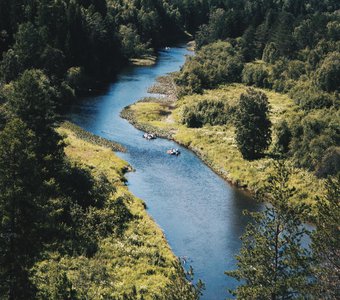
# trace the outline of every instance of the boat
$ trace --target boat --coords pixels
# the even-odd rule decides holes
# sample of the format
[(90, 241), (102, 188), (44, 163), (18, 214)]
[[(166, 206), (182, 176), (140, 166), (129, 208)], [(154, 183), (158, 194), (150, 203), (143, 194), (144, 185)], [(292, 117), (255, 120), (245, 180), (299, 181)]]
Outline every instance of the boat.
[(168, 150), (167, 149), (167, 154), (172, 155), (176, 155), (176, 156), (180, 155), (181, 151), (180, 153), (179, 149), (175, 149), (173, 148)]
[(156, 134), (150, 133), (145, 133), (143, 134), (143, 138), (144, 138), (148, 140), (156, 139), (157, 138)]

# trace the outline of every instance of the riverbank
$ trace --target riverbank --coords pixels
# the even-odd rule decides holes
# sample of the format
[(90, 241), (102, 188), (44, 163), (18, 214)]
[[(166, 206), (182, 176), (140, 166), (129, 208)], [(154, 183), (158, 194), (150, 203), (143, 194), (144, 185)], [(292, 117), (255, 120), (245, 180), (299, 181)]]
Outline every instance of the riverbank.
[[(122, 201), (132, 216), (122, 234), (114, 234), (99, 241), (99, 248), (94, 256), (65, 256), (59, 253), (48, 253), (43, 261), (36, 264), (34, 279), (41, 294), (49, 293), (50, 286), (55, 286), (59, 275), (65, 273), (72, 287), (79, 296), (83, 295), (91, 299), (112, 298), (131, 297), (135, 299), (162, 299), (169, 289), (179, 285), (187, 286), (177, 259), (170, 248), (162, 231), (146, 211), (144, 202), (131, 194), (125, 184), (126, 180), (124, 176), (125, 172), (131, 169), (128, 163), (117, 157), (113, 151), (109, 141), (103, 146), (103, 139), (89, 133), (85, 135), (85, 131), (66, 121), (57, 131), (64, 137), (66, 155), (72, 163), (83, 169), (89, 170), (94, 178), (98, 180), (102, 174), (108, 179), (115, 191), (107, 201), (111, 202), (113, 208), (116, 201)], [(79, 137), (79, 133), (87, 139), (90, 135), (91, 140), (85, 140)], [(114, 214), (115, 210), (104, 213)], [(116, 218), (125, 217), (120, 215)], [(119, 149), (123, 149), (120, 145)]]
[[(181, 123), (181, 112), (185, 106), (204, 99), (225, 101), (231, 107), (235, 106), (238, 98), (248, 87), (238, 84), (226, 85), (214, 90), (205, 91), (204, 95), (193, 95), (177, 99), (174, 95), (176, 91), (173, 87), (172, 76), (159, 80), (157, 85), (149, 90), (153, 93), (163, 94), (162, 97), (147, 98), (125, 108), (120, 115), (125, 118), (137, 128), (144, 131), (155, 132), (161, 137), (172, 139), (195, 152), (200, 158), (218, 174), (226, 180), (240, 188), (253, 192), (260, 188), (273, 170), (273, 164), (269, 154), (271, 149), (266, 157), (253, 161), (244, 160), (237, 148), (234, 138), (234, 129), (233, 125), (217, 126), (205, 126), (201, 128), (188, 128)], [(304, 170), (293, 168), (290, 185), (296, 187), (295, 203), (306, 203), (313, 206), (316, 196), (321, 195), (324, 188), (323, 181), (318, 179), (312, 174)], [(295, 104), (287, 95), (280, 94), (266, 90), (261, 90), (268, 96), (271, 107), (271, 120), (274, 125), (280, 120), (285, 119), (285, 116), (299, 113)]]

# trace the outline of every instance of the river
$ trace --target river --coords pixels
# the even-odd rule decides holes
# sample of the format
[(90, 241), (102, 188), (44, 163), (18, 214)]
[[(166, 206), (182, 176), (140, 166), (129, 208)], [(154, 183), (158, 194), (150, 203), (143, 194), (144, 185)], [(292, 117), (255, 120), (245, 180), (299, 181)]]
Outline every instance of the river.
[[(129, 189), (137, 196), (141, 198), (146, 202), (149, 213), (163, 230), (170, 245), (177, 256), (186, 258), (186, 266), (192, 265), (195, 273), (195, 278), (201, 278), (207, 286), (202, 299), (211, 300), (225, 299), (227, 295), (227, 289), (235, 287), (237, 282), (223, 274), (225, 270), (235, 269), (235, 256), (238, 252), (241, 244), (239, 239), (248, 221), (247, 217), (243, 216), (242, 211), (246, 209), (253, 211), (260, 209), (260, 205), (256, 203), (245, 193), (233, 187), (224, 181), (211, 170), (192, 152), (171, 141), (160, 139), (149, 141), (142, 138), (142, 133), (119, 116), (121, 110), (126, 106), (148, 95), (147, 88), (152, 85), (157, 77), (175, 71), (179, 70), (189, 52), (184, 45), (159, 52), (159, 57), (155, 65), (144, 67), (126, 67), (112, 84), (98, 95), (85, 98), (73, 105), (68, 114), (69, 119), (86, 130), (105, 138), (115, 140), (127, 148), (127, 153), (116, 153), (122, 158), (130, 163), (137, 171), (127, 174)], [(170, 148), (179, 148), (182, 154), (178, 157), (166, 155), (166, 150)]]

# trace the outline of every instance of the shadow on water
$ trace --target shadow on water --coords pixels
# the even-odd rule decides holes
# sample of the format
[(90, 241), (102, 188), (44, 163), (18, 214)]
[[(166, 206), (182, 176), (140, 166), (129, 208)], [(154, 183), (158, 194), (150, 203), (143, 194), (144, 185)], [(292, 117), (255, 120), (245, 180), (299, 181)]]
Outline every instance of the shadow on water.
[[(227, 289), (235, 286), (236, 282), (224, 275), (224, 271), (233, 269), (235, 265), (234, 255), (238, 252), (240, 245), (239, 239), (249, 219), (241, 213), (245, 209), (255, 211), (260, 209), (260, 205), (256, 203), (245, 193), (229, 185), (207, 167), (190, 151), (171, 141), (160, 139), (147, 141), (141, 137), (143, 133), (137, 130), (126, 121), (119, 117), (120, 111), (126, 106), (148, 95), (147, 90), (154, 82), (157, 77), (178, 70), (185, 60), (185, 55), (191, 54), (182, 46), (165, 51), (161, 51), (156, 66), (125, 68), (104, 94), (86, 98), (74, 105), (68, 115), (69, 119), (89, 131), (108, 139), (112, 139), (122, 144), (128, 149), (128, 153), (118, 153), (119, 156), (126, 160), (135, 168), (137, 172), (127, 174), (129, 189), (137, 196), (143, 199), (146, 203), (150, 214), (162, 228), (176, 256), (185, 256), (193, 267), (197, 278), (201, 278), (206, 284), (206, 290), (202, 299), (224, 299), (227, 295)], [(178, 157), (170, 156), (165, 153), (168, 148), (179, 148), (182, 154)]]

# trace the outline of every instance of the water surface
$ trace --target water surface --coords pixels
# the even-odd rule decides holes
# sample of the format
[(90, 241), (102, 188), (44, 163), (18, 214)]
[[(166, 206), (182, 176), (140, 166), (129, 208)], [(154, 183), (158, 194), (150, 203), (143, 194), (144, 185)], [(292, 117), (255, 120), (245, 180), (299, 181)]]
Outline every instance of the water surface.
[[(129, 189), (137, 196), (141, 198), (146, 202), (149, 213), (162, 228), (176, 256), (186, 257), (187, 263), (193, 266), (196, 278), (202, 279), (207, 286), (202, 299), (218, 300), (227, 298), (227, 288), (233, 288), (238, 283), (224, 275), (224, 271), (233, 269), (235, 265), (234, 255), (238, 253), (240, 246), (239, 237), (243, 232), (248, 220), (242, 213), (243, 209), (258, 210), (259, 206), (246, 194), (229, 185), (212, 171), (190, 151), (173, 142), (162, 139), (147, 141), (142, 138), (142, 132), (136, 129), (125, 120), (119, 117), (120, 111), (126, 106), (147, 95), (147, 88), (152, 85), (157, 77), (167, 73), (179, 70), (189, 52), (183, 46), (160, 51), (157, 65), (145, 67), (129, 67), (122, 71), (115, 81), (100, 95), (89, 97), (80, 101), (71, 108), (69, 115), (70, 120), (87, 130), (108, 139), (112, 139), (122, 144), (128, 149), (128, 153), (118, 153), (118, 155), (127, 161), (135, 168), (137, 172), (127, 174)], [(179, 148), (182, 154), (178, 157), (170, 156), (165, 153), (168, 148)]]

